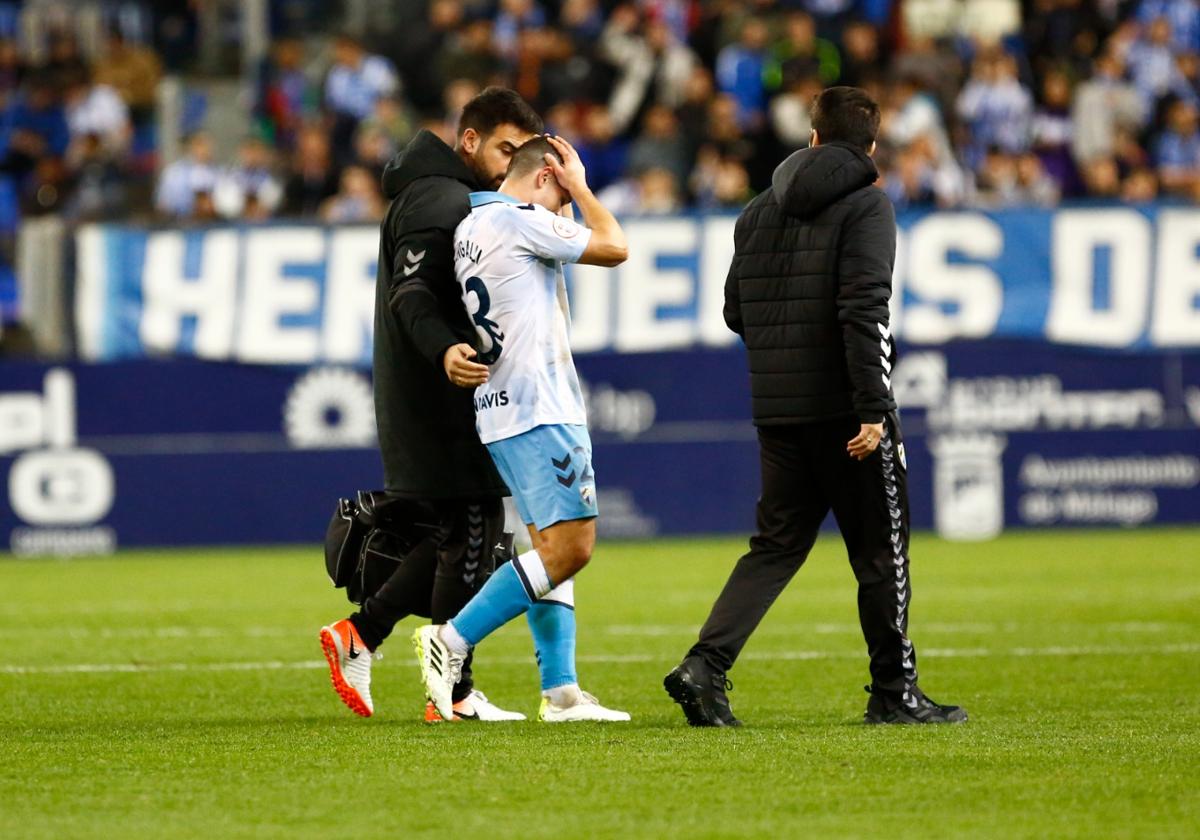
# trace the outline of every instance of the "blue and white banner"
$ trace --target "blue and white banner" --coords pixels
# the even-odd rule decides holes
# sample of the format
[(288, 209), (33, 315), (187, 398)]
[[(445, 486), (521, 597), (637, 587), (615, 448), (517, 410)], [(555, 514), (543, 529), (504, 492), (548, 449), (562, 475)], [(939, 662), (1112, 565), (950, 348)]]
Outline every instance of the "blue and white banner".
[[(1200, 209), (1090, 207), (1077, 209), (901, 214), (893, 312), (895, 332), (908, 344), (939, 344), (952, 339), (1025, 338), (1060, 344), (1124, 349), (1200, 347)], [(82, 354), (91, 361), (174, 356), (269, 364), (339, 364), (365, 366), (369, 362), (378, 235), (376, 228), (279, 225), (184, 230), (89, 226), (78, 234), (77, 324)], [(723, 286), (732, 251), (733, 216), (683, 216), (626, 220), (631, 259), (616, 270), (575, 266), (568, 279), (574, 320), (572, 340), (577, 352), (643, 352), (732, 345), (735, 340), (722, 322)]]
[[(284, 367), (181, 360), (70, 365), (0, 363), (0, 548), (23, 554), (103, 553), (119, 546), (317, 542), (338, 498), (382, 482), (368, 373), (349, 366)], [(986, 539), (1012, 527), (1115, 526), (1200, 522), (1200, 352), (1114, 352), (1019, 342), (957, 342), (940, 349), (905, 347), (892, 377), (902, 408), (914, 526), (957, 539)], [(640, 354), (595, 353), (579, 357), (593, 439), (603, 537), (646, 537), (661, 534), (748, 533), (752, 528), (760, 474), (744, 355), (738, 348)]]

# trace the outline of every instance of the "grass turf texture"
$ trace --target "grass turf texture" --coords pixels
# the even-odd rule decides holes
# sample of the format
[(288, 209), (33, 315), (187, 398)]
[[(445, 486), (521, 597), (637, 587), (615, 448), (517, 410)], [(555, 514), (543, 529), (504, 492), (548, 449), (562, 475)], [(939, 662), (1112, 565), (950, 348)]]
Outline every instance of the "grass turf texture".
[[(128, 552), (110, 560), (0, 562), (0, 837), (211, 836), (660, 837), (808, 836), (1193, 837), (1200, 831), (1200, 585), (1196, 578), (1200, 530), (1024, 534), (981, 545), (952, 545), (919, 535), (914, 545), (912, 628), (924, 686), (935, 699), (967, 705), (972, 720), (962, 727), (863, 727), (866, 660), (856, 618), (853, 580), (839, 542), (825, 538), (761, 627), (734, 673), (733, 709), (749, 724), (741, 730), (691, 730), (661, 689), (661, 678), (685, 651), (743, 544), (739, 539), (602, 544), (578, 587), (581, 671), (585, 687), (636, 717), (633, 725), (428, 725), (418, 722), (423, 704), (404, 622), (375, 666), (376, 717), (361, 721), (341, 705), (330, 687), (318, 649), (317, 629), (348, 612), (341, 595), (327, 586), (316, 549)], [(521, 622), (503, 630), (480, 648), (476, 679), (493, 700), (534, 716), (538, 693), (527, 628)], [(139, 666), (133, 671), (87, 670), (89, 665)]]

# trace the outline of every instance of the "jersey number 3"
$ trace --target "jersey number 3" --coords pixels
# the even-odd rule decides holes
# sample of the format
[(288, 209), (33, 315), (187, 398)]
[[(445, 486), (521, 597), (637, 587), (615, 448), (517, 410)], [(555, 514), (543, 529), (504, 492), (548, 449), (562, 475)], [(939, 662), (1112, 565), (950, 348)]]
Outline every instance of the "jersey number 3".
[(477, 332), (484, 344), (479, 353), (478, 361), (487, 365), (492, 365), (497, 361), (501, 353), (504, 336), (497, 323), (487, 317), (490, 307), (490, 294), (481, 278), (474, 276), (465, 281), (465, 290), (469, 293), (474, 293), (477, 299), (477, 307), (471, 314)]

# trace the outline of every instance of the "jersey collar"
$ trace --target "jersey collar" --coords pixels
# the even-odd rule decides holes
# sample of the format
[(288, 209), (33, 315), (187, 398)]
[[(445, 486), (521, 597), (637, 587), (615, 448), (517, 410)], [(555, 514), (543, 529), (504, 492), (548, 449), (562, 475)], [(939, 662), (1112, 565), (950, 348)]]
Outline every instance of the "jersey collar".
[(469, 194), (471, 208), (476, 208), (487, 204), (499, 202), (517, 205), (522, 204), (519, 200), (501, 192), (489, 191), (482, 191), (478, 192), (473, 192)]

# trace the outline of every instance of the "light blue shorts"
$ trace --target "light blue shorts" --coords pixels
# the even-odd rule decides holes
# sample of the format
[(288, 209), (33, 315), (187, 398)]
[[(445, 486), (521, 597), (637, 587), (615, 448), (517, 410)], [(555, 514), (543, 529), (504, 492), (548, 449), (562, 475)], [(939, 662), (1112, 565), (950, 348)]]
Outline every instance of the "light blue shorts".
[(561, 521), (595, 518), (598, 514), (594, 473), (592, 467), (592, 447), (587, 427), (583, 425), (542, 425), (516, 436), (487, 444), (487, 448), (500, 474), (512, 493), (521, 519), (541, 530)]

